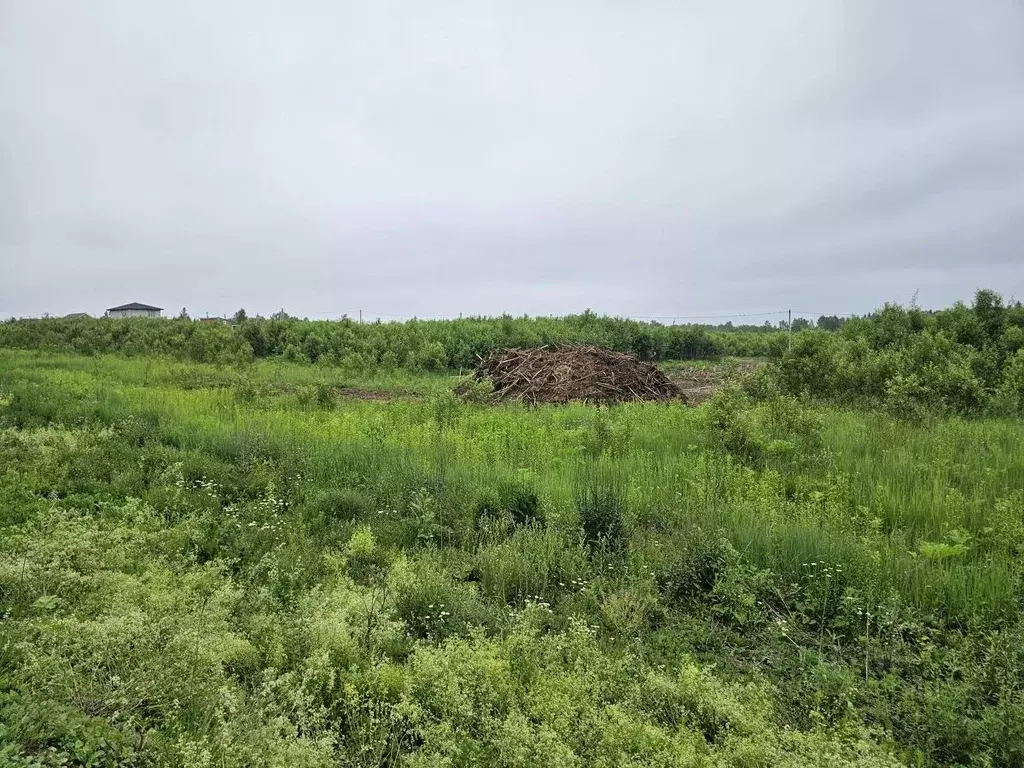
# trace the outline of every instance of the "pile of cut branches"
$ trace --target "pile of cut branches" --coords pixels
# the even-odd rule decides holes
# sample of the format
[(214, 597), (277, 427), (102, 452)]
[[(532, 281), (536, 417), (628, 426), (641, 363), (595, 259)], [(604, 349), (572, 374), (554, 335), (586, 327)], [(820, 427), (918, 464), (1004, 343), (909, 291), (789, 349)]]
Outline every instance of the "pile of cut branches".
[(516, 400), (531, 404), (577, 401), (608, 404), (638, 400), (658, 401), (683, 399), (682, 392), (658, 368), (627, 353), (611, 351), (595, 347), (513, 348), (497, 350), (482, 358), (473, 373), (475, 380), (488, 380), (493, 388), (491, 398), (497, 401)]

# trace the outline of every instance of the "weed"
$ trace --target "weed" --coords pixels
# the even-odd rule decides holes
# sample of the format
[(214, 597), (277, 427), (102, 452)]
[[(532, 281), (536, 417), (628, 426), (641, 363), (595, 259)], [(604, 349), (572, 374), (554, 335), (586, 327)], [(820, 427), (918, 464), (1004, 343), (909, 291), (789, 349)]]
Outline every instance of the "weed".
[(593, 551), (600, 550), (620, 553), (626, 546), (625, 515), (626, 499), (624, 491), (614, 478), (597, 477), (578, 487), (575, 492), (575, 502), (579, 517), (583, 542)]
[[(391, 402), (338, 401), (328, 416), (316, 392), (330, 391), (333, 339), (293, 338), (267, 320), (251, 338), (297, 358), (316, 354), (317, 366), (259, 359), (240, 370), (146, 358), (0, 352), (0, 763), (16, 765), (376, 765), (380, 764), (639, 765), (1016, 765), (1024, 761), (1024, 624), (1021, 613), (1024, 461), (1018, 420), (937, 416), (933, 400), (971, 402), (971, 379), (960, 368), (943, 381), (909, 368), (927, 389), (925, 419), (824, 406), (793, 394), (795, 382), (839, 392), (872, 365), (889, 380), (913, 323), (886, 314), (877, 340), (837, 345), (797, 337), (794, 358), (744, 390), (729, 391), (701, 409), (672, 406), (482, 408), (451, 398), (449, 378), (380, 368), (373, 348), (345, 346), (356, 386), (420, 394)], [(976, 380), (996, 376), (1005, 364), (992, 339), (1007, 337), (1013, 322), (973, 322), (961, 312), (946, 331), (983, 343), (984, 354), (968, 367)], [(455, 339), (411, 362), (425, 369), (460, 351)], [(941, 362), (947, 343), (932, 338), (913, 350)], [(663, 340), (653, 331), (642, 345), (660, 355)], [(253, 398), (236, 396), (242, 380), (252, 384)]]

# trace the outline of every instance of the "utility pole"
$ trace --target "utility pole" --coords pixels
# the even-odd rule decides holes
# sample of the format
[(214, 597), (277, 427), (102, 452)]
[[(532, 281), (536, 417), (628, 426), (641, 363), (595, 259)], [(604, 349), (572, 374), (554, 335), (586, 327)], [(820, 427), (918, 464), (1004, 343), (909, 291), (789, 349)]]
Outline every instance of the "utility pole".
[(792, 348), (792, 311), (790, 308), (788, 311), (788, 347), (790, 351)]
[(358, 310), (359, 316), (359, 324), (362, 324), (363, 320), (362, 319), (362, 310), (360, 309)]

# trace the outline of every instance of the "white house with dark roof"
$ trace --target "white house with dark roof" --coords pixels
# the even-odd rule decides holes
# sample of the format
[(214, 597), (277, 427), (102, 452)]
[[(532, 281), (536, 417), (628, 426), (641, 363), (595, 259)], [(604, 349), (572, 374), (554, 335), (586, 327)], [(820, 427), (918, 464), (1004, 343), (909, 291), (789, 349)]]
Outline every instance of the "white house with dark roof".
[(111, 318), (154, 317), (161, 317), (162, 308), (136, 302), (130, 303), (107, 309), (105, 315)]

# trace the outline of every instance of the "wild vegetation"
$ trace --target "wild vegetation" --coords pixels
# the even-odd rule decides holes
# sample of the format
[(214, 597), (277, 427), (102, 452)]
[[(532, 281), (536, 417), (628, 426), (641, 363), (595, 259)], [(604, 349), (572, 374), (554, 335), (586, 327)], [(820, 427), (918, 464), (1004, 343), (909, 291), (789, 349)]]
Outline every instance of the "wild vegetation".
[[(661, 403), (524, 407), (453, 394), (453, 376), (394, 365), (334, 366), (242, 353), (236, 362), (201, 363), (161, 340), (186, 333), (178, 321), (78, 321), (84, 337), (129, 328), (116, 347), (66, 348), (71, 320), (4, 324), (3, 344), (52, 350), (0, 350), (0, 764), (16, 766), (915, 766), (1024, 765), (1024, 429), (1012, 406), (1020, 307), (1002, 307), (983, 337), (951, 336), (988, 314), (983, 300), (905, 323), (917, 311), (888, 308), (833, 332), (803, 330), (744, 386), (727, 388), (699, 408)], [(899, 400), (893, 379), (914, 375), (935, 395)], [(949, 396), (970, 369), (982, 398), (975, 407)], [(196, 331), (237, 343), (239, 328)], [(162, 355), (125, 343), (138, 332)], [(864, 386), (868, 370), (890, 384)]]
[(880, 406), (898, 417), (917, 418), (936, 413), (1024, 415), (1024, 307), (1019, 302), (1007, 307), (998, 293), (981, 289), (970, 307), (962, 304), (930, 314), (919, 309), (888, 305), (868, 318), (849, 319), (836, 334), (804, 332), (793, 336), (793, 349), (785, 354), (774, 378), (783, 391), (867, 406)]
[(250, 318), (240, 311), (236, 325), (197, 323), (185, 317), (172, 320), (149, 319), (53, 319), (11, 320), (0, 324), (0, 347), (43, 350), (79, 354), (159, 355), (198, 362), (236, 363), (254, 359), (274, 358), (339, 367), (354, 372), (396, 368), (421, 371), (470, 369), (486, 354), (497, 348), (551, 345), (584, 345), (629, 352), (648, 360), (717, 358), (723, 356), (767, 356), (780, 353), (786, 346), (786, 334), (776, 329), (748, 330), (711, 330), (699, 325), (671, 325), (599, 316), (590, 312), (562, 318), (470, 318), (459, 320), (413, 320), (406, 322), (309, 321), (286, 317)]

